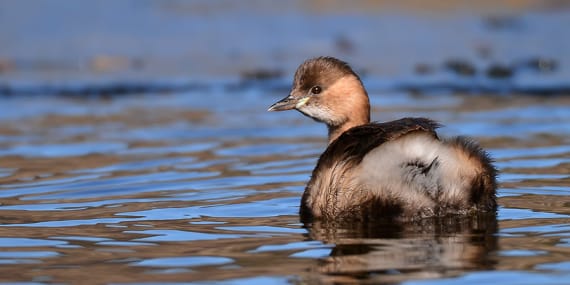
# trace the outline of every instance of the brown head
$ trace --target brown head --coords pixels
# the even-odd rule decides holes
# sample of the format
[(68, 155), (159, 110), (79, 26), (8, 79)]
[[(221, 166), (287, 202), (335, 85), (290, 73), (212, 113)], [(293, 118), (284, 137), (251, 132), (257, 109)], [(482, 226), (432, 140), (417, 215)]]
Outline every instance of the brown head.
[(267, 111), (281, 111), (295, 109), (315, 120), (327, 124), (329, 131), (329, 144), (345, 131), (353, 127), (369, 123), (370, 119), (370, 109), (368, 96), (359, 77), (350, 67), (347, 63), (332, 57), (318, 57), (306, 61), (299, 66), (295, 74), (291, 92), (288, 96), (272, 105)]

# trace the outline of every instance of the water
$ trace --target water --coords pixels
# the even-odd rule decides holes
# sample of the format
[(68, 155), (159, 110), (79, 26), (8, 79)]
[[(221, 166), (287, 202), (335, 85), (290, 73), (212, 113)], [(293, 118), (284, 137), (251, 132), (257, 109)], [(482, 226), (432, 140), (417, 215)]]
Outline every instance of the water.
[[(0, 281), (67, 283), (88, 279), (96, 283), (219, 281), (242, 283), (353, 282), (392, 282), (429, 283), (442, 278), (447, 283), (500, 281), (507, 284), (517, 275), (517, 282), (560, 284), (569, 277), (570, 213), (569, 148), (570, 102), (568, 97), (485, 96), (440, 94), (417, 96), (394, 93), (372, 93), (373, 118), (383, 120), (419, 113), (447, 123), (442, 133), (475, 135), (497, 160), (497, 166), (501, 169), (498, 216), (465, 221), (428, 221), (421, 225), (343, 228), (327, 228), (324, 224), (305, 229), (297, 214), (301, 193), (319, 154), (325, 146), (326, 129), (296, 113), (266, 113), (265, 108), (283, 95), (278, 92), (264, 93), (261, 88), (252, 87), (241, 91), (184, 93), (118, 97), (111, 99), (3, 98), (1, 108), (0, 138), (2, 162), (0, 173), (1, 224)], [(241, 99), (224, 104), (229, 97)], [(443, 104), (428, 104), (436, 100)]]
[[(569, 284), (570, 272), (570, 117), (568, 37), (561, 37), (569, 23), (565, 7), (515, 8), (478, 7), (477, 13), (462, 10), (452, 5), (440, 15), (365, 1), (347, 12), (342, 4), (327, 6), (318, 1), (296, 2), (269, 7), (258, 3), (253, 14), (248, 9), (196, 1), (105, 1), (92, 4), (63, 1), (73, 13), (68, 15), (54, 3), (31, 7), (23, 1), (3, 2), (0, 36), (4, 45), (0, 55), (0, 282), (30, 284), (184, 284), (315, 284), (320, 283), (421, 284)], [(295, 66), (314, 53), (335, 55), (350, 60), (362, 74), (371, 98), (373, 120), (384, 121), (407, 116), (425, 116), (443, 122), (442, 135), (467, 135), (476, 138), (493, 156), (499, 169), (498, 213), (465, 219), (424, 220), (420, 223), (340, 226), (300, 224), (298, 213), (300, 198), (318, 157), (326, 146), (326, 128), (295, 112), (267, 113), (267, 107), (286, 95)], [(537, 59), (556, 62), (556, 69), (514, 67), (512, 78), (492, 78), (484, 72), (489, 65)], [(445, 60), (468, 61), (478, 72), (470, 77), (443, 68)], [(414, 65), (427, 63), (428, 73), (413, 73)], [(236, 22), (240, 24), (242, 40), (234, 38)], [(266, 72), (277, 72), (267, 80), (256, 80)], [(267, 41), (267, 33), (275, 31), (282, 35)], [(209, 33), (198, 24), (214, 27)], [(132, 17), (122, 26), (127, 11)], [(80, 21), (91, 16), (101, 21)], [(258, 25), (269, 18), (273, 25)]]

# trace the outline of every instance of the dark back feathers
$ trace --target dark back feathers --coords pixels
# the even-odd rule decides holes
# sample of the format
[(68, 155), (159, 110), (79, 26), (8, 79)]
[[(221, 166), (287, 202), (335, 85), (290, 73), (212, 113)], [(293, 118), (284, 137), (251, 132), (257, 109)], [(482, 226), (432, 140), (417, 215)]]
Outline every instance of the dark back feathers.
[(351, 163), (355, 165), (361, 162), (365, 155), (373, 149), (384, 143), (398, 138), (404, 135), (417, 131), (421, 131), (426, 132), (437, 138), (436, 129), (441, 126), (434, 121), (426, 118), (404, 118), (398, 120), (382, 123), (371, 123), (355, 127), (345, 132), (338, 138), (332, 142), (321, 156), (314, 171), (322, 167), (330, 167), (336, 161), (343, 161)]

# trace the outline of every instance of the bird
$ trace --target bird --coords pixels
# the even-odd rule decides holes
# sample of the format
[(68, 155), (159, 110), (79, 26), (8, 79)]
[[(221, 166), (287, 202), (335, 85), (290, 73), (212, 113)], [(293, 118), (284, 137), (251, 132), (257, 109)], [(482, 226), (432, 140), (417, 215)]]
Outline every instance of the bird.
[(305, 60), (296, 70), (289, 95), (270, 106), (268, 111), (296, 110), (318, 122), (326, 124), (328, 129), (328, 146), (319, 158), (301, 198), (300, 215), (303, 221), (403, 221), (413, 221), (432, 217), (461, 216), (485, 212), (497, 212), (496, 193), (498, 172), (490, 155), (473, 139), (462, 136), (440, 138), (436, 130), (442, 126), (434, 120), (418, 117), (408, 117), (386, 122), (370, 122), (370, 106), (368, 94), (358, 74), (344, 61), (330, 56), (322, 56)]

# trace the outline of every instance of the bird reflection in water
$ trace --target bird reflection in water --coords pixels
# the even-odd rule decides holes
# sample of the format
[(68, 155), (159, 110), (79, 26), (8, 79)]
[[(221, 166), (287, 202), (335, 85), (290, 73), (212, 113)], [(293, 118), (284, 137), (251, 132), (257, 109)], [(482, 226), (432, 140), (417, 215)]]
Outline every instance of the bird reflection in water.
[(321, 277), (333, 282), (343, 282), (368, 281), (384, 283), (391, 283), (414, 279), (453, 277), (458, 276), (468, 271), (492, 269), (495, 264), (492, 253), (497, 250), (497, 220), (494, 212), (466, 217), (442, 217), (403, 223), (395, 223), (388, 221), (345, 223), (327, 223), (319, 221), (306, 222), (304, 226), (308, 229), (310, 239), (317, 240), (335, 245), (329, 257), (323, 258), (315, 270), (326, 275)]

